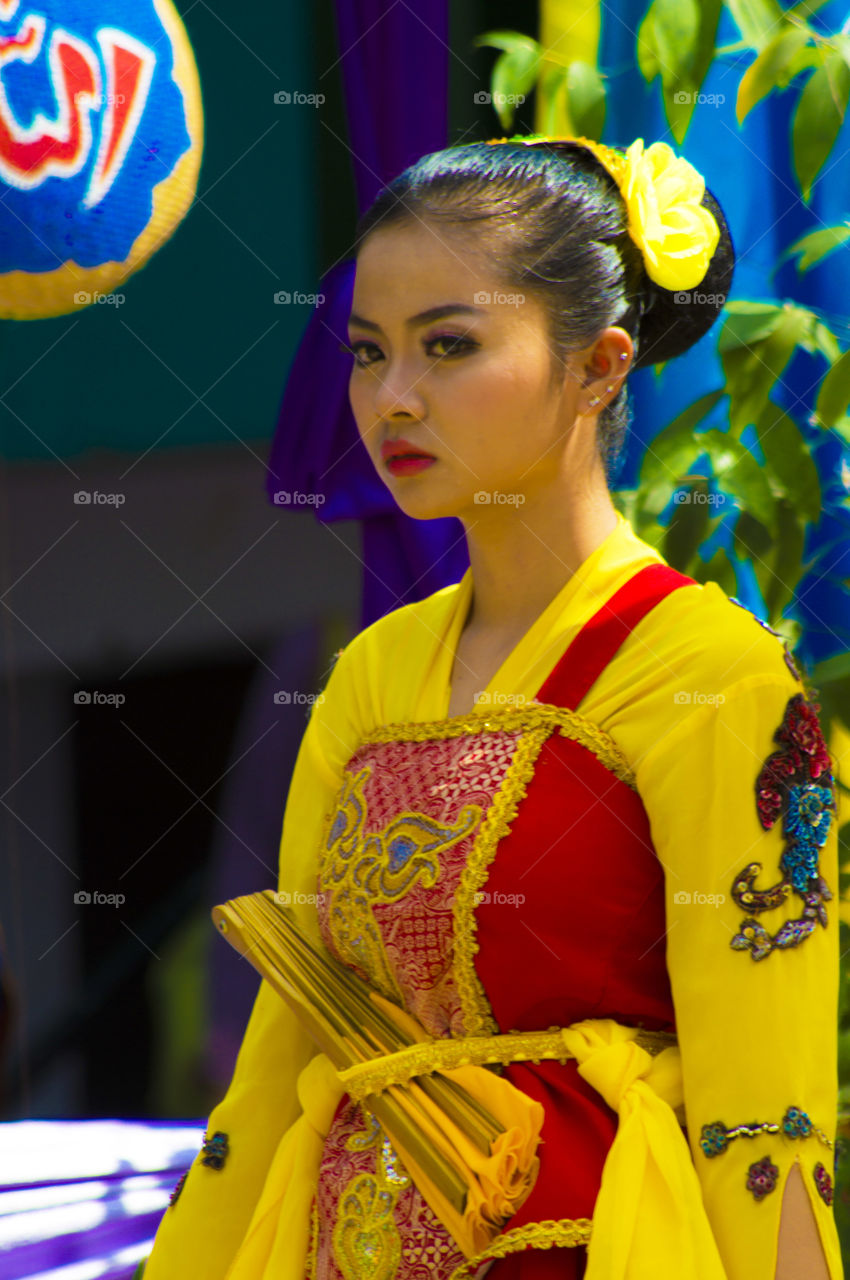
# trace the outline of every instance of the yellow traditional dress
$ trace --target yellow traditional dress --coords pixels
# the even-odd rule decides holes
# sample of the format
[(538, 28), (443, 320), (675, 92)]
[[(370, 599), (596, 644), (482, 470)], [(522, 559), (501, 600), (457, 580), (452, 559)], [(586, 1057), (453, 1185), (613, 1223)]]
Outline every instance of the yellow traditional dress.
[[(381, 618), (344, 648), (310, 716), (292, 779), (284, 819), (279, 882), (307, 930), (408, 1008), (435, 1039), (560, 1026), (574, 1062), (502, 1063), (505, 1074), (548, 1106), (536, 1206), (549, 1206), (545, 1220), (524, 1209), (477, 1259), (457, 1257), (377, 1129), (268, 983), (262, 982), (228, 1092), (209, 1118), (208, 1139), (160, 1225), (144, 1280), (197, 1276), (209, 1280), (381, 1280), (429, 1275), (519, 1280), (586, 1273), (587, 1280), (774, 1280), (783, 1192), (790, 1169), (799, 1164), (832, 1280), (843, 1276), (832, 1206), (837, 1095), (838, 877), (833, 775), (814, 707), (781, 640), (714, 584), (678, 583), (643, 605), (611, 644), (613, 601), (630, 603), (635, 583), (674, 574), (620, 515), (613, 531), (577, 570), (505, 661), (468, 716), (447, 717), (453, 656), (472, 601), (472, 577)], [(564, 809), (534, 867), (512, 863), (538, 780), (564, 777)], [(381, 843), (382, 893), (352, 893), (349, 853)], [(410, 796), (445, 798), (461, 777), (469, 781), (439, 831), (444, 860), (423, 856), (422, 829), (434, 842), (438, 810), (411, 804)], [(631, 1023), (676, 1041), (656, 1056), (623, 1028)], [(589, 660), (591, 673), (575, 707), (555, 696)], [(528, 1008), (503, 989), (513, 973), (515, 991), (546, 989)], [(495, 777), (497, 802), (476, 812), (475, 799)], [(581, 771), (585, 795), (579, 813), (571, 786)], [(593, 670), (594, 636), (611, 650)]]

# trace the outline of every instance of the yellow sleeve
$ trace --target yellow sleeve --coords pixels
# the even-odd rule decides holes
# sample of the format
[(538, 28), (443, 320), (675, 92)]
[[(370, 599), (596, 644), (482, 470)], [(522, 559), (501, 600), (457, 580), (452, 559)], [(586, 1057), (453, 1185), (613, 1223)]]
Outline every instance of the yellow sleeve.
[[(223, 1280), (243, 1239), (280, 1140), (300, 1112), (294, 1083), (302, 1069), (317, 1051), (280, 995), (263, 979), (257, 995), (227, 1092), (208, 1117), (206, 1136), (226, 1134), (226, 1153), (220, 1169), (203, 1163), (203, 1151), (198, 1154), (176, 1199), (164, 1212), (145, 1270), (145, 1280), (173, 1280), (179, 1276), (201, 1276), (206, 1280)], [(315, 902), (317, 868), (316, 857), (326, 815), (332, 808), (342, 771), (357, 735), (357, 683), (351, 675), (351, 645), (340, 654), (324, 690), (314, 702), (293, 771), (286, 804), (280, 850), (278, 891), (288, 893), (304, 925), (318, 935)]]
[(774, 1280), (784, 1187), (794, 1162), (798, 1162), (831, 1280), (843, 1280), (840, 1247), (831, 1204), (837, 1116), (837, 1021), (839, 974), (838, 857), (832, 767), (813, 705), (791, 674), (751, 674), (683, 715), (636, 766), (636, 783), (648, 815), (655, 849), (664, 869), (667, 921), (666, 953), (681, 1053), (688, 1140), (707, 1212), (729, 1280)]

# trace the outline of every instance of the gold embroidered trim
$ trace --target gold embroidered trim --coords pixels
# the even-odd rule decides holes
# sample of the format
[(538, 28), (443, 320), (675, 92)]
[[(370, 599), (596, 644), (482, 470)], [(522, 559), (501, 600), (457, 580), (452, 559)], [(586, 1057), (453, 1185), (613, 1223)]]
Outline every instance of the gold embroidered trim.
[[(338, 1073), (351, 1099), (359, 1103), (370, 1094), (378, 1093), (391, 1086), (405, 1084), (414, 1077), (468, 1065), (506, 1064), (518, 1061), (558, 1060), (563, 1064), (575, 1056), (566, 1048), (560, 1028), (552, 1028), (547, 1031), (517, 1032), (497, 1035), (439, 1039), (415, 1044), (376, 1060), (358, 1064)], [(678, 1041), (674, 1033), (640, 1029), (634, 1041), (653, 1056)]]
[(314, 1195), (311, 1209), (310, 1230), (310, 1241), (307, 1259), (306, 1270), (307, 1280), (316, 1280), (318, 1244), (318, 1208), (317, 1201)]
[(486, 1249), (462, 1264), (451, 1273), (449, 1280), (463, 1280), (482, 1262), (489, 1259), (501, 1258), (525, 1248), (529, 1245), (535, 1248), (570, 1247), (587, 1245), (592, 1235), (592, 1220), (585, 1218), (577, 1219), (546, 1220), (507, 1230), (496, 1238)]
[(626, 757), (614, 739), (596, 723), (568, 708), (529, 700), (521, 705), (490, 710), (485, 713), (469, 712), (435, 721), (421, 722), (396, 722), (380, 726), (364, 735), (360, 741), (360, 745), (393, 741), (416, 741), (451, 738), (472, 732), (520, 730), (524, 732), (546, 724), (552, 733), (557, 729), (563, 736), (578, 741), (590, 749), (604, 766), (632, 789), (637, 790), (634, 773)]
[(468, 1036), (495, 1034), (498, 1028), (483, 986), (475, 970), (474, 957), (479, 948), (476, 940), (477, 926), (474, 911), (477, 896), (486, 880), (489, 867), (494, 860), (499, 842), (508, 834), (520, 801), (524, 797), (543, 743), (551, 732), (551, 724), (544, 723), (532, 728), (525, 726), (505, 776), (480, 827), (461, 874), (453, 906), (455, 955), (453, 970), (463, 1017), (463, 1026)]

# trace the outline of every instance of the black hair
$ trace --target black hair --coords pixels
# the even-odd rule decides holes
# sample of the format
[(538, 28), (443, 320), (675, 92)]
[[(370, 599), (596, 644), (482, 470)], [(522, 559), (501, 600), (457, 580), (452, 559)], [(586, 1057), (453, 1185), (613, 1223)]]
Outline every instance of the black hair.
[[(511, 139), (494, 144), (480, 142), (450, 147), (423, 157), (386, 186), (359, 220), (355, 234), (355, 255), (371, 232), (412, 217), (473, 230), (475, 248), (491, 257), (508, 289), (527, 290), (542, 303), (548, 315), (554, 362), (561, 367), (568, 352), (588, 346), (602, 329), (615, 324), (630, 333), (634, 346), (633, 369), (659, 363), (683, 353), (708, 331), (723, 306), (731, 283), (736, 258), (729, 228), (717, 200), (706, 187), (702, 202), (719, 224), (720, 238), (702, 282), (687, 295), (662, 288), (647, 275), (640, 249), (627, 232), (628, 210), (614, 178), (588, 147), (569, 139), (528, 143)], [(598, 444), (610, 485), (617, 468), (632, 413), (625, 379), (619, 392), (597, 417)]]

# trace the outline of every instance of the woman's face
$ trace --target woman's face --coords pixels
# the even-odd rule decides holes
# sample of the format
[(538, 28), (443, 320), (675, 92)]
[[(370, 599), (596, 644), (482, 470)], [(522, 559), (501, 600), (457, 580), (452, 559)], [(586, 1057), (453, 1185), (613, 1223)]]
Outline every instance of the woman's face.
[[(537, 300), (508, 292), (475, 251), (473, 238), (410, 219), (372, 232), (359, 252), (348, 341), (356, 354), (348, 391), (357, 427), (377, 471), (404, 512), (414, 518), (428, 519), (452, 515), (470, 522), (512, 511), (537, 496), (542, 486), (563, 485), (565, 451), (577, 411), (589, 398), (572, 360), (553, 377), (553, 357), (545, 314)], [(418, 468), (399, 464), (394, 474), (384, 457), (386, 447), (398, 439), (430, 455), (435, 461)], [(595, 418), (583, 418), (582, 449), (569, 457), (569, 466), (590, 465), (595, 452)]]

